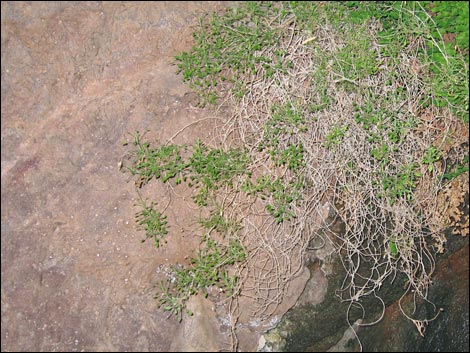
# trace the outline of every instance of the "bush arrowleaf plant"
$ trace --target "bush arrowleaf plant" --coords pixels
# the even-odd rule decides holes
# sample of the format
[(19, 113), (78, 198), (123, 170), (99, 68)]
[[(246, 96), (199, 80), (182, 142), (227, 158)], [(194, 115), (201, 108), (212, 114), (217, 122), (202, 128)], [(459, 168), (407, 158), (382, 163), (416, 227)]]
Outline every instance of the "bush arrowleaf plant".
[[(408, 279), (404, 293), (411, 291), (425, 299), (434, 267), (432, 247), (436, 241), (443, 242), (443, 225), (434, 221), (435, 199), (447, 181), (468, 171), (468, 153), (457, 161), (448, 164), (449, 150), (464, 148), (450, 138), (451, 127), (462, 123), (468, 128), (468, 2), (301, 2), (246, 2), (201, 19), (194, 33), (194, 47), (175, 56), (177, 71), (198, 95), (202, 104), (216, 107), (223, 101), (231, 116), (220, 132), (220, 147), (210, 148), (202, 141), (183, 146), (166, 143), (153, 146), (135, 134), (132, 166), (128, 167), (139, 188), (155, 179), (165, 183), (185, 184), (194, 189), (193, 199), (197, 206), (208, 210), (209, 217), (198, 219), (203, 231), (200, 250), (188, 267), (174, 266), (171, 280), (162, 286), (159, 298), (165, 310), (181, 318), (188, 298), (210, 286), (217, 286), (235, 300), (240, 293), (258, 297), (256, 314), (267, 319), (275, 311), (289, 282), (299, 272), (308, 243), (329, 223), (321, 211), (327, 206), (345, 225), (345, 232), (338, 236), (338, 249), (347, 273), (343, 287), (338, 289), (339, 298), (354, 305), (370, 294), (380, 295), (380, 285), (400, 272)], [(166, 220), (162, 214), (150, 212), (146, 205), (138, 217), (141, 225), (162, 239)], [(402, 309), (422, 334), (427, 320), (414, 319)], [(248, 274), (252, 277), (251, 290), (242, 286)], [(238, 264), (245, 270), (234, 275), (232, 268)], [(278, 264), (270, 268), (262, 264), (269, 262)], [(270, 288), (264, 297), (261, 288)]]

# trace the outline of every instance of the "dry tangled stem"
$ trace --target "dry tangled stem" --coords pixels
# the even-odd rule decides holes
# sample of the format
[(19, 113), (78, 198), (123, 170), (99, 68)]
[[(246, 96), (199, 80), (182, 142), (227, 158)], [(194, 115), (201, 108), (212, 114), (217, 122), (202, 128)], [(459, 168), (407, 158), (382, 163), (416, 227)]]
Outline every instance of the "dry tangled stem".
[[(307, 38), (298, 31), (294, 21), (290, 26), (280, 49), (288, 53), (292, 66), (284, 71), (278, 71), (267, 79), (262, 69), (245, 79), (248, 92), (240, 99), (227, 92), (224, 104), (234, 110), (232, 116), (221, 130), (220, 139), (228, 146), (244, 146), (256, 162), (251, 168), (254, 176), (269, 173), (282, 177), (286, 186), (301, 175), (305, 177), (302, 200), (293, 206), (296, 218), (278, 224), (268, 215), (264, 206), (267, 201), (251, 200), (245, 196), (236, 196), (230, 205), (243, 221), (244, 228), (242, 238), (248, 252), (248, 260), (240, 271), (242, 281), (240, 287), (242, 295), (251, 297), (258, 303), (258, 309), (252, 313), (255, 317), (270, 317), (282, 300), (290, 281), (302, 269), (304, 254), (309, 243), (322, 227), (328, 227), (326, 207), (331, 207), (347, 227), (335, 242), (347, 273), (343, 286), (338, 292), (342, 299), (354, 303), (371, 294), (376, 295), (385, 281), (392, 281), (398, 272), (406, 275), (409, 288), (426, 300), (435, 263), (432, 247), (438, 252), (442, 251), (445, 240), (442, 231), (447, 223), (435, 216), (439, 209), (438, 199), (443, 187), (439, 177), (444, 173), (444, 166), (437, 162), (430, 171), (427, 164), (419, 164), (419, 178), (407, 197), (399, 197), (392, 203), (383, 188), (381, 176), (420, 160), (429, 146), (443, 148), (451, 127), (457, 121), (448, 110), (434, 110), (424, 117), (420, 102), (427, 99), (422, 78), (423, 70), (416, 70), (416, 51), (425, 43), (417, 41), (403, 53), (400, 62), (381, 56), (377, 42), (372, 43), (382, 66), (376, 74), (353, 80), (346, 78), (331, 67), (334, 60), (341, 64), (335, 54), (343, 45), (340, 34), (327, 27), (315, 29), (314, 37)], [(305, 164), (296, 172), (274, 166), (265, 151), (259, 151), (258, 147), (265, 137), (265, 128), (274, 106), (293, 106), (307, 120), (307, 130), (295, 130), (278, 141), (280, 150), (299, 144), (303, 146)], [(388, 162), (379, 173), (378, 165), (371, 156), (372, 144), (369, 139), (370, 135), (354, 118), (354, 106), (365, 104), (367, 97), (378, 96), (377, 102), (387, 108), (387, 112), (402, 121), (415, 121), (404, 132), (399, 144), (384, 140), (390, 152)], [(344, 138), (333, 148), (326, 148), (324, 142), (333, 126), (348, 126)], [(313, 104), (322, 105), (322, 84), (333, 101), (327, 108), (312, 113), (307, 109)], [(322, 83), (312, 79), (326, 60), (322, 52), (328, 52), (327, 71)], [(398, 88), (406, 90), (406, 100), (399, 97), (388, 102), (380, 99)], [(264, 48), (262, 55), (274, 58), (276, 48)], [(377, 32), (377, 23), (371, 23), (368, 30), (372, 39)], [(389, 86), (384, 84), (392, 75), (396, 77)], [(389, 249), (391, 241), (396, 247), (396, 254)], [(354, 84), (354, 89), (346, 88), (344, 82)], [(385, 125), (393, 116), (383, 116)]]
[[(264, 200), (235, 191), (241, 188), (242, 180), (234, 180), (234, 186), (218, 196), (227, 216), (241, 222), (243, 227), (240, 233), (232, 234), (241, 240), (247, 252), (247, 261), (236, 270), (239, 277), (238, 289), (241, 295), (252, 299), (256, 304), (252, 317), (269, 320), (283, 300), (292, 279), (303, 269), (305, 253), (310, 243), (328, 223), (334, 213), (345, 225), (345, 231), (333, 240), (347, 273), (342, 286), (338, 291), (339, 298), (353, 305), (369, 294), (379, 297), (380, 287), (387, 281), (393, 281), (398, 273), (404, 274), (407, 280), (406, 291), (411, 291), (426, 301), (435, 265), (433, 252), (442, 252), (446, 241), (442, 230), (463, 216), (457, 211), (464, 194), (460, 194), (453, 205), (447, 202), (456, 185), (450, 184), (444, 191), (441, 177), (445, 171), (444, 163), (422, 164), (423, 156), (431, 145), (445, 152), (453, 127), (460, 122), (447, 109), (423, 108), (423, 103), (431, 99), (423, 77), (427, 72), (417, 59), (417, 52), (426, 46), (424, 40), (418, 39), (401, 52), (400, 60), (382, 56), (377, 39), (380, 24), (372, 20), (363, 25), (380, 66), (374, 74), (347, 77), (347, 69), (338, 54), (346, 45), (341, 33), (328, 24), (315, 29), (313, 35), (302, 33), (291, 18), (283, 23), (284, 38), (276, 47), (264, 48), (258, 54), (275, 60), (279, 49), (288, 54), (285, 59), (293, 64), (268, 76), (261, 66), (254, 75), (247, 72), (242, 83), (249, 89), (240, 99), (221, 81), (218, 86), (225, 100), (221, 105), (232, 114), (218, 131), (217, 142), (228, 148), (236, 146), (246, 149), (254, 162), (250, 168), (253, 181), (257, 176), (268, 175), (281, 179), (284, 187), (302, 181), (302, 197), (291, 205), (295, 217), (278, 222), (265, 209), (273, 200), (269, 198)], [(302, 146), (303, 164), (293, 172), (285, 165), (278, 166), (261, 146), (266, 140), (266, 130), (275, 108), (289, 106), (304, 118), (304, 127), (285, 124), (286, 132), (276, 142), (277, 151), (285, 151), (291, 146)], [(383, 126), (392, 126), (397, 122), (403, 125), (398, 143), (375, 125), (366, 129), (355, 117), (356, 108), (370, 104), (371, 96), (379, 111)], [(405, 167), (414, 165), (413, 184), (401, 194), (392, 195), (384, 185), (384, 177), (395, 175)], [(387, 149), (387, 163), (380, 163), (372, 155), (378, 140), (371, 141), (371, 132), (380, 136), (380, 144)], [(240, 312), (237, 295), (229, 298), (231, 330), (233, 334)], [(420, 334), (424, 334), (424, 324), (435, 319), (415, 319), (403, 312), (417, 327)], [(334, 127), (344, 128), (338, 141), (330, 145), (326, 144)], [(232, 335), (232, 350), (237, 344), (236, 335)], [(357, 30), (345, 24), (344, 32)], [(450, 206), (451, 212), (443, 212), (444, 206)], [(406, 94), (393, 94), (400, 90)]]

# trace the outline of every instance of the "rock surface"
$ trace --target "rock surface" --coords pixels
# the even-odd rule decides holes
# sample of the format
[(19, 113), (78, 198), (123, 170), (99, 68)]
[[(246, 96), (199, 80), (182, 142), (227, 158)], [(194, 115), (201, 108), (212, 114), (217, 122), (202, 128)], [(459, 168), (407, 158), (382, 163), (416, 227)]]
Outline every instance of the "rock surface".
[[(440, 261), (436, 268), (433, 284), (429, 293), (429, 300), (436, 305), (436, 308), (426, 303), (418, 303), (416, 311), (411, 317), (419, 319), (425, 318), (430, 319), (442, 308), (443, 310), (435, 320), (428, 323), (424, 328), (424, 338), (419, 334), (416, 327), (400, 313), (397, 301), (387, 308), (384, 319), (376, 326), (360, 329), (359, 336), (365, 350), (378, 352), (393, 351), (438, 352), (442, 351), (457, 352), (469, 352), (469, 248), (468, 244), (447, 258)], [(413, 297), (410, 293), (403, 300), (403, 308), (412, 308)]]
[(217, 352), (230, 347), (228, 341), (217, 340), (217, 337), (222, 337), (219, 331), (220, 327), (216, 312), (214, 303), (201, 295), (197, 295), (190, 298), (187, 305), (188, 308), (194, 315), (185, 317), (181, 328), (176, 334), (170, 348), (171, 351), (180, 352)]
[[(195, 315), (180, 323), (157, 308), (155, 285), (165, 278), (169, 265), (187, 262), (199, 245), (199, 238), (193, 231), (196, 217), (193, 203), (172, 198), (166, 186), (154, 181), (140, 191), (165, 211), (170, 227), (166, 243), (156, 251), (151, 241), (140, 244), (145, 234), (135, 226), (134, 215), (140, 209), (134, 184), (119, 170), (122, 161), (127, 166), (125, 142), (132, 142), (135, 131), (146, 132), (145, 139), (191, 144), (198, 138), (211, 143), (215, 116), (207, 110), (197, 108), (189, 88), (176, 74), (176, 66), (172, 65), (174, 55), (191, 48), (193, 31), (199, 15), (225, 8), (227, 2), (1, 2), (2, 47), (1, 196), (2, 309), (1, 346), (4, 351), (206, 351), (232, 348), (225, 308), (208, 299), (192, 298), (189, 304)], [(251, 317), (254, 301), (245, 297), (240, 299), (240, 318), (236, 329), (239, 350), (256, 350), (261, 331), (273, 327), (287, 310), (295, 304), (309, 277), (309, 271), (303, 268), (292, 281), (272, 319), (265, 321)], [(185, 194), (184, 185), (178, 185), (177, 193)]]
[[(398, 302), (403, 292), (400, 286), (404, 279), (398, 276), (393, 283), (385, 282), (380, 294), (386, 305), (385, 313), (382, 320), (377, 324), (370, 326), (353, 325), (362, 345), (362, 351), (390, 352), (464, 351), (469, 351), (469, 250), (468, 239), (452, 235), (449, 228), (448, 252), (438, 257), (433, 279), (433, 284), (430, 288), (428, 297), (432, 304), (418, 301), (416, 310), (412, 315), (413, 305), (413, 294), (408, 294), (402, 301), (402, 305), (410, 317), (418, 319), (431, 319), (438, 313), (437, 319), (428, 322), (424, 327), (424, 338), (419, 333), (416, 326), (401, 313)], [(332, 261), (328, 275), (320, 271), (318, 263), (314, 262), (310, 265), (311, 277), (297, 305), (287, 312), (276, 327), (265, 334), (259, 341), (258, 351), (310, 351), (314, 352), (329, 351), (361, 351), (356, 336), (346, 322), (347, 303), (341, 303), (335, 295), (335, 289), (340, 288), (344, 275), (344, 271), (338, 259)], [(351, 310), (349, 317), (350, 322), (362, 323), (373, 322), (380, 318), (382, 305), (370, 297), (361, 302), (367, 316), (363, 319), (361, 310)], [(468, 215), (468, 200), (465, 207)], [(316, 286), (326, 281), (326, 285)], [(324, 262), (321, 267), (326, 267)]]
[[(1, 2), (1, 266), (1, 351), (167, 351), (182, 328), (177, 321), (158, 310), (154, 286), (161, 277), (162, 266), (184, 260), (195, 240), (182, 231), (190, 222), (187, 208), (174, 209), (168, 216), (173, 225), (165, 250), (156, 250), (151, 241), (141, 244), (143, 232), (135, 228), (134, 215), (138, 208), (133, 205), (136, 195), (133, 183), (127, 182), (128, 175), (119, 172), (117, 165), (127, 150), (122, 145), (137, 130), (150, 130), (149, 138), (168, 139), (188, 124), (208, 117), (207, 112), (192, 106), (188, 88), (176, 74), (176, 68), (171, 63), (175, 54), (191, 48), (193, 26), (197, 24), (197, 16), (226, 6), (220, 2)], [(207, 138), (209, 130), (205, 121), (192, 125), (175, 139), (175, 143), (192, 142), (198, 137)], [(153, 186), (144, 191), (154, 199), (159, 190)]]

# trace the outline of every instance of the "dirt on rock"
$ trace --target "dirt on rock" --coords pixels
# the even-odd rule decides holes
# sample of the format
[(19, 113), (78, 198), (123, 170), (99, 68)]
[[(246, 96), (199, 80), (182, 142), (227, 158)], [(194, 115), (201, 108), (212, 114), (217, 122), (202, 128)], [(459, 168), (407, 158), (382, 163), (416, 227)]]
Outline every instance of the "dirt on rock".
[[(225, 7), (225, 2), (1, 2), (1, 194), (1, 351), (165, 351), (171, 349), (173, 339), (182, 328), (175, 319), (158, 310), (153, 286), (159, 281), (158, 267), (185, 259), (192, 239), (177, 231), (165, 249), (156, 250), (151, 241), (140, 243), (145, 235), (134, 226), (136, 189), (118, 169), (118, 164), (126, 151), (121, 142), (129, 141), (136, 130), (149, 130), (149, 137), (165, 140), (192, 122), (202, 121), (191, 126), (174, 140), (178, 143), (193, 142), (197, 137), (207, 138), (210, 123), (206, 111), (193, 107), (189, 89), (174, 72), (173, 55), (191, 48), (193, 27), (199, 15)], [(169, 218), (182, 230), (187, 226), (190, 210), (172, 210)]]

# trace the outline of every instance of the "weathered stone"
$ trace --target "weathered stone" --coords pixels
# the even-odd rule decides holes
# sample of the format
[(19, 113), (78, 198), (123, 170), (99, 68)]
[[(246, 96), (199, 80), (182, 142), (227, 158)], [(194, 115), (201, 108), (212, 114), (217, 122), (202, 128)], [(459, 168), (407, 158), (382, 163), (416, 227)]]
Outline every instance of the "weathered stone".
[(358, 330), (362, 321), (361, 319), (358, 319), (354, 324), (345, 331), (342, 337), (338, 342), (338, 343), (333, 346), (329, 349), (328, 348), (328, 352), (347, 352), (351, 350), (351, 347), (349, 347), (350, 342), (354, 340), (356, 340), (356, 333)]
[[(436, 319), (426, 324), (423, 338), (413, 324), (401, 314), (397, 301), (388, 307), (383, 320), (377, 325), (361, 329), (358, 333), (365, 351), (415, 351), (419, 352), (442, 351), (469, 352), (469, 249), (468, 244), (447, 259), (439, 261), (433, 279), (433, 284), (429, 292), (429, 301), (437, 307), (419, 301), (416, 311), (413, 315), (407, 312), (411, 317), (419, 319), (432, 319), (442, 307), (443, 310)], [(408, 294), (403, 300), (403, 307), (409, 309), (413, 308), (413, 294)]]
[(190, 298), (187, 304), (187, 308), (192, 311), (193, 316), (185, 316), (180, 329), (176, 334), (170, 348), (171, 351), (188, 352), (213, 352), (220, 351), (228, 347), (228, 342), (220, 342), (216, 340), (221, 337), (219, 330), (220, 326), (216, 314), (214, 303), (201, 295), (197, 295)]
[[(1, 142), (1, 265), (2, 290), (1, 351), (167, 351), (181, 327), (176, 320), (157, 308), (154, 287), (163, 276), (156, 272), (160, 265), (184, 261), (200, 240), (180, 230), (195, 222), (187, 216), (193, 210), (181, 208), (168, 217), (178, 222), (170, 231), (167, 248), (156, 250), (151, 242), (141, 243), (144, 233), (135, 227), (135, 188), (126, 175), (119, 172), (117, 165), (128, 150), (121, 142), (131, 139), (136, 130), (154, 132), (149, 138), (167, 139), (188, 124), (207, 117), (207, 111), (193, 107), (185, 96), (191, 90), (176, 74), (176, 68), (171, 63), (175, 54), (191, 48), (193, 25), (197, 24), (197, 17), (205, 12), (223, 8), (224, 3), (166, 2), (1, 2)], [(197, 137), (205, 139), (210, 128), (199, 122), (178, 136), (174, 143), (194, 141)], [(155, 200), (156, 188), (152, 185), (142, 192)]]

